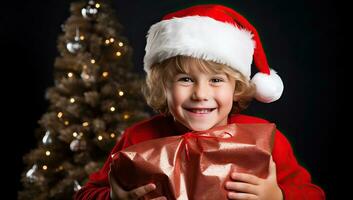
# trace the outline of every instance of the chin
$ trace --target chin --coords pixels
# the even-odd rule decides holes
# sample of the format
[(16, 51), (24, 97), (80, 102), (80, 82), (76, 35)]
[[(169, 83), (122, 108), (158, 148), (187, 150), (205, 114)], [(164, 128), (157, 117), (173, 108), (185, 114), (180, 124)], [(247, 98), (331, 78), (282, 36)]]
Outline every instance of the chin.
[(190, 130), (197, 131), (204, 131), (209, 129), (213, 127), (214, 126), (210, 126), (202, 125), (201, 124), (199, 125), (195, 124), (195, 125), (190, 124), (189, 127)]

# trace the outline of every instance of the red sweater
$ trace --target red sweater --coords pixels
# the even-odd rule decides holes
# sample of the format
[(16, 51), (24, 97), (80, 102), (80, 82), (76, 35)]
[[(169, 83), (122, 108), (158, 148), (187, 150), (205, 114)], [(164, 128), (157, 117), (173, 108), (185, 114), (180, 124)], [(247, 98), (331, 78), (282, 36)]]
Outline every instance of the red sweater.
[[(273, 150), (272, 154), (274, 162), (276, 163), (277, 181), (284, 194), (285, 200), (302, 200), (306, 199), (311, 200), (320, 200), (325, 199), (325, 195), (321, 188), (311, 183), (311, 177), (307, 170), (299, 165), (294, 155), (290, 144), (284, 135), (280, 131), (276, 130)], [(111, 155), (131, 145), (139, 143), (148, 140), (163, 137), (171, 136), (181, 134), (176, 132), (176, 128), (171, 117), (165, 117), (161, 115), (157, 115), (149, 119), (140, 122), (126, 129), (122, 137), (112, 150)], [(93, 199), (106, 200), (110, 200), (110, 188), (108, 179), (108, 175), (110, 164), (112, 160), (110, 154), (101, 170), (91, 175), (87, 184), (78, 191), (75, 196), (75, 200), (89, 200)], [(229, 117), (228, 119), (228, 123), (270, 123), (266, 120), (246, 115), (237, 114)]]

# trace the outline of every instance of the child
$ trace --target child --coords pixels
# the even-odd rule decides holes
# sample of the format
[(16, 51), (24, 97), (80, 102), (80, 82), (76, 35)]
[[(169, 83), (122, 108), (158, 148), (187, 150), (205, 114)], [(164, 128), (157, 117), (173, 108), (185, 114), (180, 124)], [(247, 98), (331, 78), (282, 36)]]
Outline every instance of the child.
[[(266, 57), (256, 30), (247, 20), (233, 10), (221, 5), (198, 5), (166, 15), (161, 22), (154, 24), (150, 29), (147, 36), (146, 53), (144, 60), (144, 68), (147, 73), (146, 86), (144, 93), (148, 104), (161, 114), (138, 123), (127, 129), (118, 143), (112, 150), (112, 154), (117, 152), (131, 145), (152, 139), (182, 134), (192, 130), (197, 131), (207, 130), (213, 127), (234, 123), (270, 123), (264, 119), (238, 114), (246, 107), (253, 97), (262, 102), (270, 103), (279, 99), (283, 91), (283, 84), (276, 72), (270, 69), (267, 63)], [(317, 186), (311, 183), (310, 173), (298, 164), (288, 141), (282, 133), (276, 130), (268, 177), (264, 179), (252, 175), (240, 173), (230, 173), (231, 181), (226, 183), (224, 189), (228, 192), (228, 199), (255, 199), (268, 200), (325, 199), (324, 192)], [(91, 175), (88, 183), (76, 194), (75, 199), (138, 199), (156, 188), (155, 184), (151, 183), (129, 191), (124, 191), (109, 174), (111, 157), (109, 157), (102, 169), (98, 172)], [(253, 57), (256, 68), (260, 71), (250, 80), (250, 71)], [(156, 199), (166, 199), (164, 196)]]

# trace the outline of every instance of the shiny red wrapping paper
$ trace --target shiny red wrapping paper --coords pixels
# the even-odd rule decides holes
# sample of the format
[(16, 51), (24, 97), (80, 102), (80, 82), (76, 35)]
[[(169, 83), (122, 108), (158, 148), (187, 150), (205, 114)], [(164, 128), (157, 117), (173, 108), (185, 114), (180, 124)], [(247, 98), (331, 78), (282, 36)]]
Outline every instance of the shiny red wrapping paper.
[(131, 146), (113, 155), (111, 172), (118, 183), (121, 186), (127, 191), (152, 182), (158, 187), (143, 198), (150, 199), (160, 196), (165, 196), (170, 200), (178, 199), (179, 200), (193, 199), (202, 200), (218, 200), (227, 199), (227, 193), (224, 187), (225, 182), (230, 180), (230, 172), (236, 172), (249, 173), (257, 176), (263, 178), (267, 176), (273, 141), (275, 130), (275, 124), (230, 124), (218, 127), (205, 131), (191, 132), (178, 136), (173, 136), (150, 140)]

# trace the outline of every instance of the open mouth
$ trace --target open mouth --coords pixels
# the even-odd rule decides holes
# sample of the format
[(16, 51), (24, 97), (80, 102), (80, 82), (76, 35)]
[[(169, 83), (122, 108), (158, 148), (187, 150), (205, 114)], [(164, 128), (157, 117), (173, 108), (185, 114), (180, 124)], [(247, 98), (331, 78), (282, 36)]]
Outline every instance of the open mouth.
[(198, 114), (206, 114), (210, 113), (217, 108), (185, 108), (187, 111)]

